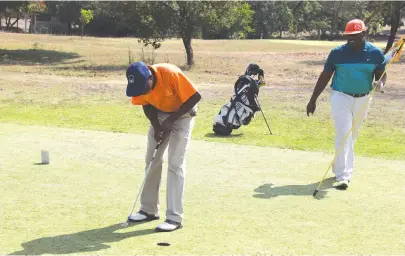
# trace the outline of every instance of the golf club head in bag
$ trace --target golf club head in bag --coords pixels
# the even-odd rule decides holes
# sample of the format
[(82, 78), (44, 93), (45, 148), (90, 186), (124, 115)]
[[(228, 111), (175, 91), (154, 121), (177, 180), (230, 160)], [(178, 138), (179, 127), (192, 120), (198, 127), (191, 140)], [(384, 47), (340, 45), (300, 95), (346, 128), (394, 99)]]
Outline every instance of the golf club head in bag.
[(248, 125), (254, 117), (256, 112), (260, 110), (256, 100), (259, 92), (259, 87), (265, 84), (263, 80), (264, 78), (264, 71), (256, 64), (250, 64), (247, 68), (244, 75), (239, 77), (234, 86), (234, 92), (229, 102), (222, 107), (214, 119), (213, 130), (217, 135), (225, 136), (229, 136), (235, 128), (236, 130), (243, 125)]

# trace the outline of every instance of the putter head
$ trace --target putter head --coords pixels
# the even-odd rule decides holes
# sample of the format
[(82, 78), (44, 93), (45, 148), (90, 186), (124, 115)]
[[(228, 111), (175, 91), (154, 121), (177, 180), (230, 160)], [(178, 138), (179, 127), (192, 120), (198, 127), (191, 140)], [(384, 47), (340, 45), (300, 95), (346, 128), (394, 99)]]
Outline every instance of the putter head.
[(313, 197), (317, 197), (316, 196), (318, 192), (318, 190), (316, 189), (313, 194)]
[(129, 215), (126, 222), (129, 224), (130, 224), (135, 221), (132, 220), (132, 218), (131, 220)]
[(132, 224), (134, 222), (131, 218), (130, 220), (130, 216), (128, 216), (126, 221), (125, 224), (126, 222), (128, 226)]

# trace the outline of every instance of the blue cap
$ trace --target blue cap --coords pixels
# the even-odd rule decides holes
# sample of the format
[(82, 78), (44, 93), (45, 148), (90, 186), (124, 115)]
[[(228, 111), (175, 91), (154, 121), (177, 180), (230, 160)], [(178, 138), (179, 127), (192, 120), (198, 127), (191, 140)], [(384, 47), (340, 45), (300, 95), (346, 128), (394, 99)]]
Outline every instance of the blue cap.
[(126, 96), (131, 97), (143, 95), (148, 93), (148, 88), (147, 83), (151, 74), (150, 70), (144, 62), (135, 62), (129, 66), (126, 72), (126, 76), (128, 81), (128, 83), (126, 91)]

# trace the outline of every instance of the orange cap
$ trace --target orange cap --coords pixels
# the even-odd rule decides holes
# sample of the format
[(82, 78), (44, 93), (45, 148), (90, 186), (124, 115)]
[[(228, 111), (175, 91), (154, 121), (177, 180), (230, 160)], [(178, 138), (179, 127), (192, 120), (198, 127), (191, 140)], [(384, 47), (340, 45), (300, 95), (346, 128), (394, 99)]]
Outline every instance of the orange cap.
[(349, 21), (346, 25), (345, 30), (343, 34), (346, 35), (353, 34), (357, 34), (367, 30), (367, 29), (363, 21), (358, 19), (356, 19)]

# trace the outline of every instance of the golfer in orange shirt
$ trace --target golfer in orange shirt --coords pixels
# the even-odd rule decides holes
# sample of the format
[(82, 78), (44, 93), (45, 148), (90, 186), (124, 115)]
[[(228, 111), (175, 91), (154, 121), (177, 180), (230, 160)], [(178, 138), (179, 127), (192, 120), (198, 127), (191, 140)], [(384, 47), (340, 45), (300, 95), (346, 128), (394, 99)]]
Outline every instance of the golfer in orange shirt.
[(167, 192), (166, 197), (167, 203), (166, 220), (157, 226), (156, 230), (162, 232), (169, 232), (181, 228), (183, 224), (183, 203), (186, 169), (185, 155), (189, 144), (196, 114), (196, 108), (201, 96), (194, 85), (179, 68), (171, 64), (163, 64), (147, 65), (142, 62), (134, 62), (127, 70), (126, 75), (128, 80), (127, 95), (132, 97), (132, 105), (142, 105), (145, 115), (151, 123), (148, 134), (148, 141), (146, 157), (146, 166), (150, 163), (155, 149), (158, 143), (160, 144), (148, 173), (141, 195), (141, 207), (138, 213), (129, 216), (128, 221), (133, 222), (144, 222), (159, 219), (159, 189), (161, 182), (163, 159), (164, 152), (168, 146), (168, 161)]

